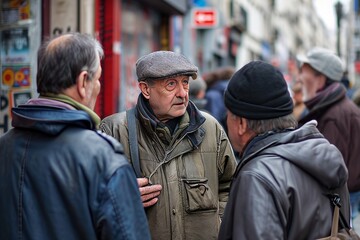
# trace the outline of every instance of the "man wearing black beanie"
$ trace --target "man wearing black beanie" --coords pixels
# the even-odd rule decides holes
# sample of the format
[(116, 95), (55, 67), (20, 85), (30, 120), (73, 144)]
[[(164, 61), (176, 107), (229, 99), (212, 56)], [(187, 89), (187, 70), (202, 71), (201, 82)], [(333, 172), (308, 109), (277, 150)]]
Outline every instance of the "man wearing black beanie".
[(329, 199), (324, 193), (330, 192), (339, 194), (342, 206), (341, 211), (349, 223), (349, 198), (346, 183), (348, 175), (342, 156), (336, 147), (330, 144), (316, 128), (316, 121), (310, 121), (299, 129), (292, 113), (293, 106), (287, 85), (280, 71), (271, 65), (261, 61), (252, 61), (236, 72), (230, 80), (228, 87), (225, 93), (225, 104), (228, 109), (227, 122), (229, 137), (234, 149), (240, 153), (240, 161), (233, 178), (228, 203), (226, 207), (218, 239), (316, 239), (330, 235), (333, 211)]

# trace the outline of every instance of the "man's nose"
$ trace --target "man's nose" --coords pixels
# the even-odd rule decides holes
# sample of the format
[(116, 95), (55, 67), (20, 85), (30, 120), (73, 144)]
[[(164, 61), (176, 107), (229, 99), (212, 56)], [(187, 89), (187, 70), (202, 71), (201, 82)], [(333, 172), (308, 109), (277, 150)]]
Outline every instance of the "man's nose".
[(179, 84), (177, 90), (177, 96), (183, 98), (185, 98), (188, 93), (188, 90), (181, 84)]

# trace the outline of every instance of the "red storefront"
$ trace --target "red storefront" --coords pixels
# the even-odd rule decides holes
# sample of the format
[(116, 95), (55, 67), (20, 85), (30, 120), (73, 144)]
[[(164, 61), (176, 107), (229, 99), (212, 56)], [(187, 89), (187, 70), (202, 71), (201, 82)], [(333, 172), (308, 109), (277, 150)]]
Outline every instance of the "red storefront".
[(105, 50), (105, 58), (103, 62), (102, 90), (98, 99), (96, 110), (100, 117), (104, 117), (116, 112), (130, 108), (136, 103), (139, 92), (137, 85), (137, 80), (135, 72), (135, 64), (137, 59), (141, 56), (155, 50), (173, 50), (174, 46), (172, 40), (174, 33), (172, 26), (173, 16), (184, 14), (188, 7), (185, 0), (180, 1), (166, 0), (138, 1), (126, 0), (95, 0), (95, 32), (102, 43)]
[(0, 30), (2, 45), (0, 66), (2, 72), (0, 84), (1, 109), (0, 120), (0, 134), (6, 132), (11, 126), (11, 108), (25, 102), (30, 98), (37, 97), (36, 86), (37, 50), (43, 40), (56, 35), (74, 31), (93, 34), (99, 39), (105, 49), (105, 57), (102, 63), (103, 72), (102, 79), (102, 89), (95, 110), (101, 118), (116, 112), (124, 110), (134, 105), (137, 99), (138, 91), (135, 69), (135, 62), (141, 56), (155, 50), (174, 50), (175, 46), (179, 49), (179, 42), (182, 24), (174, 24), (182, 21), (182, 16), (189, 10), (188, 1), (184, 0), (47, 0), (38, 1), (34, 0), (20, 1), (2, 0), (1, 7), (1, 15)]

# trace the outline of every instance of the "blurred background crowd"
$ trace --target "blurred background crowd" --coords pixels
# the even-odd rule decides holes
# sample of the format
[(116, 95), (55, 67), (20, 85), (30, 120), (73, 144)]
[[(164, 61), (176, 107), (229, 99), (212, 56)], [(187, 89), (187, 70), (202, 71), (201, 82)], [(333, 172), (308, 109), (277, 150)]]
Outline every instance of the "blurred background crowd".
[[(37, 50), (43, 40), (63, 33), (76, 31), (95, 35), (103, 45), (106, 55), (102, 63), (102, 87), (95, 109), (96, 113), (103, 118), (113, 113), (127, 109), (135, 104), (139, 93), (135, 71), (135, 61), (141, 56), (156, 50), (170, 50), (184, 54), (200, 69), (201, 81), (194, 83), (192, 100), (196, 98), (199, 107), (209, 111), (220, 121), (224, 114), (224, 107), (221, 98), (229, 78), (233, 72), (252, 60), (262, 60), (272, 64), (280, 69), (288, 83), (295, 102), (297, 115), (302, 114), (301, 87), (296, 82), (299, 66), (295, 56), (305, 53), (314, 46), (321, 46), (332, 50), (338, 54), (343, 61), (345, 73), (342, 81), (348, 89), (348, 96), (358, 102), (356, 91), (360, 83), (360, 35), (359, 0), (326, 1), (316, 0), (137, 0), (2, 0), (0, 4), (1, 73), (0, 84), (1, 109), (0, 116), (0, 135), (11, 127), (11, 108), (25, 102), (30, 98), (37, 96), (36, 87)], [(329, 23), (323, 16), (334, 16)]]

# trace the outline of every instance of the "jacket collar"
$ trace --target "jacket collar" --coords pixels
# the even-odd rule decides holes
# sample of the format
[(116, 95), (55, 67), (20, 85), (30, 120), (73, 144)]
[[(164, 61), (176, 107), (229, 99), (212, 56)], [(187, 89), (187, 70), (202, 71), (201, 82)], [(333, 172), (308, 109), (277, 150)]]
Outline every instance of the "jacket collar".
[(46, 134), (55, 135), (63, 131), (66, 127), (73, 126), (79, 127), (87, 129), (95, 129), (95, 125), (87, 113), (82, 111), (65, 109), (48, 106), (34, 105), (21, 105), (12, 109), (12, 126), (17, 127), (31, 129), (46, 133)]
[[(253, 139), (254, 143), (249, 145), (236, 170), (234, 177), (239, 174), (240, 170), (248, 163), (259, 160), (266, 164), (272, 165), (273, 163), (277, 166), (286, 166), (281, 163), (272, 162), (274, 157), (297, 167), (301, 169), (315, 179), (322, 185), (328, 189), (334, 189), (339, 187), (346, 183), (348, 177), (347, 168), (340, 152), (335, 146), (330, 144), (317, 129), (317, 122), (314, 120), (303, 125), (302, 127), (292, 130), (276, 133), (267, 134), (257, 139)], [(305, 151), (299, 151), (299, 149), (305, 149)], [(257, 168), (258, 172), (262, 170)]]
[(266, 133), (259, 135), (255, 137), (251, 140), (250, 141), (246, 147), (243, 154), (242, 155), (239, 164), (235, 173), (234, 176), (236, 176), (240, 169), (247, 163), (252, 159), (268, 149), (271, 149), (272, 146), (276, 146), (277, 145), (281, 142), (285, 143), (288, 139), (284, 136), (289, 135), (289, 132), (296, 130), (294, 129), (291, 128), (287, 129), (283, 129), (285, 130), (274, 132), (276, 131), (270, 131)]
[(48, 93), (46, 94), (40, 96), (40, 97), (54, 100), (69, 104), (70, 105), (74, 107), (75, 109), (84, 111), (84, 112), (88, 113), (94, 124), (95, 124), (96, 128), (98, 128), (101, 119), (100, 118), (94, 111), (82, 104), (76, 101), (70, 97), (63, 94), (54, 94)]
[(309, 110), (309, 113), (303, 118), (298, 121), (302, 124), (312, 119), (316, 119), (318, 114), (322, 115), (324, 109), (328, 109), (331, 106), (340, 101), (346, 97), (346, 90), (344, 86), (342, 84), (338, 83), (333, 83), (326, 88), (322, 91), (317, 94), (314, 98), (305, 102), (304, 102), (306, 106)]

